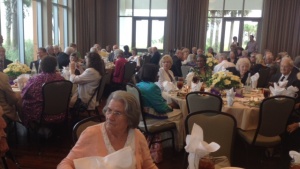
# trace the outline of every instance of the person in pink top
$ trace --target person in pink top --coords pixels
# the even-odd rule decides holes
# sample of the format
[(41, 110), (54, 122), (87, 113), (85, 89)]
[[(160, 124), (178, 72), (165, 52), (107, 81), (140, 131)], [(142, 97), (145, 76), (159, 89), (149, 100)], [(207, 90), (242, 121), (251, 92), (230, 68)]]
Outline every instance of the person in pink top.
[(114, 52), (115, 56), (117, 56), (117, 60), (115, 62), (115, 68), (112, 81), (115, 83), (121, 83), (123, 82), (124, 70), (124, 66), (127, 61), (124, 56), (124, 54), (122, 50), (118, 49), (117, 48)]
[[(128, 167), (122, 166), (125, 169), (157, 169), (156, 165), (154, 164), (150, 154), (145, 136), (136, 128), (139, 124), (140, 108), (135, 96), (125, 91), (115, 91), (110, 95), (104, 108), (103, 109), (106, 118), (105, 122), (95, 125), (89, 127), (83, 131), (75, 145), (67, 156), (67, 157), (63, 159), (57, 167), (57, 169), (74, 169), (75, 167), (74, 161), (86, 157), (90, 157), (94, 156), (103, 157), (107, 156), (113, 153), (119, 153), (130, 148), (130, 152), (123, 158), (131, 159), (132, 163)], [(109, 165), (116, 165), (117, 161), (108, 161)]]

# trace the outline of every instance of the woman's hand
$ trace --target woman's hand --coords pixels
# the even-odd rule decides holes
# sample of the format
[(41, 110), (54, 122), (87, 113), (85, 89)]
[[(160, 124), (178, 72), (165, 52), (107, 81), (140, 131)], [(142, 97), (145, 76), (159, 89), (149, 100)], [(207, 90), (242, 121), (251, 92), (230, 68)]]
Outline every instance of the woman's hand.
[(294, 123), (287, 126), (287, 130), (290, 134), (291, 133), (297, 129), (299, 128), (299, 124), (298, 123)]
[(75, 74), (75, 64), (76, 64), (73, 60), (72, 63), (71, 61), (69, 65), (70, 73), (71, 74)]

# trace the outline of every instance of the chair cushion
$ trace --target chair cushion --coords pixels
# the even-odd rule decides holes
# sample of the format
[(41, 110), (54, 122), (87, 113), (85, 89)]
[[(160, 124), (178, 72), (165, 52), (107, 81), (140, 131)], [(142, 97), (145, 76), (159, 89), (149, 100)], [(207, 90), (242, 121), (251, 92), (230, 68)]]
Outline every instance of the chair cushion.
[[(146, 122), (147, 124), (147, 126), (148, 132), (153, 133), (161, 132), (166, 131), (172, 129), (176, 129), (176, 124), (174, 122), (166, 121), (162, 120), (164, 121), (158, 122), (157, 122), (153, 124)], [(143, 131), (145, 131), (145, 127), (143, 121), (141, 121), (139, 125), (139, 128)], [(147, 119), (146, 121), (152, 120), (153, 119)]]
[[(281, 140), (280, 136), (270, 137), (263, 136), (258, 134), (256, 141), (256, 142), (253, 144), (257, 146), (268, 147), (272, 147), (278, 145), (281, 141)], [(255, 134), (256, 130), (252, 130), (244, 131), (240, 129), (239, 128), (238, 132), (241, 137), (249, 144), (252, 144)]]

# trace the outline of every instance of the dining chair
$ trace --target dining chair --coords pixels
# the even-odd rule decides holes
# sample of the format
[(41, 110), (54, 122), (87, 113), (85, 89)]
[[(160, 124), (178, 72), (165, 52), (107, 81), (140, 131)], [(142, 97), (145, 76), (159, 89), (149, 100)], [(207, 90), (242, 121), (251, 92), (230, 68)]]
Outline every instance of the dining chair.
[(259, 88), (263, 88), (267, 87), (270, 76), (270, 68), (266, 67), (268, 68), (261, 68), (258, 73), (259, 73), (259, 78), (257, 83), (257, 87)]
[(186, 77), (190, 70), (191, 66), (183, 65), (181, 66), (182, 76), (182, 77), (186, 78)]
[(135, 75), (136, 67), (136, 62), (130, 61), (126, 63), (125, 63), (124, 67), (124, 71), (123, 84), (125, 84), (125, 85), (132, 80), (134, 73)]
[(210, 110), (221, 111), (223, 103), (223, 101), (220, 96), (215, 95), (210, 93), (204, 92), (191, 92), (186, 95), (186, 99), (188, 111), (189, 114), (197, 111), (208, 110)]
[[(71, 92), (73, 84), (69, 81), (65, 80), (61, 80), (57, 81), (54, 81), (43, 84), (42, 88), (42, 92), (43, 102), (41, 115), (39, 121), (34, 122), (34, 123), (30, 128), (33, 132), (38, 138), (38, 141), (40, 145), (40, 134), (37, 134), (42, 131), (41, 129), (45, 127), (50, 128), (58, 128), (60, 124), (61, 125), (65, 125), (67, 124), (69, 104)], [(57, 120), (53, 120), (52, 117), (56, 117), (60, 115), (62, 117), (64, 117)]]
[(273, 96), (275, 97), (270, 97), (263, 100), (260, 106), (259, 118), (258, 125), (257, 129), (253, 130), (247, 130), (247, 131), (239, 129), (238, 132), (239, 136), (243, 139), (246, 145), (264, 148), (276, 147), (276, 146), (280, 145), (281, 141), (281, 135), (285, 132), (288, 119), (294, 108), (295, 103), (295, 99), (291, 97), (285, 96)]
[(76, 123), (73, 128), (72, 135), (74, 144), (76, 143), (79, 138), (81, 134), (87, 127), (98, 124), (102, 122), (103, 122), (102, 116), (98, 115), (96, 116), (94, 116), (86, 118)]
[[(107, 74), (103, 75), (99, 84), (98, 91), (96, 97), (96, 103), (97, 101), (99, 105), (100, 104), (102, 99), (103, 93), (108, 80), (109, 80), (110, 76), (110, 74), (106, 73)], [(99, 115), (102, 113), (98, 110), (98, 106), (96, 106), (94, 111), (95, 111), (96, 114)], [(90, 112), (89, 111), (89, 116), (91, 116)]]
[(232, 155), (237, 126), (237, 124), (235, 118), (231, 115), (227, 113), (224, 113), (220, 111), (210, 110), (204, 110), (202, 111), (198, 111), (188, 114), (188, 115), (185, 120), (185, 126), (186, 134), (191, 134), (192, 128), (194, 124), (196, 124), (200, 126), (203, 130), (203, 138), (207, 143), (214, 142), (218, 143), (220, 145), (220, 149), (215, 152), (211, 153), (211, 155), (215, 157), (222, 156), (226, 156), (229, 160), (229, 162), (232, 158)]
[[(126, 86), (126, 91), (134, 95), (137, 100), (139, 103), (141, 110), (139, 129), (143, 132), (146, 137), (150, 139), (149, 145), (149, 149), (153, 143), (160, 143), (168, 140), (172, 140), (172, 145), (174, 151), (175, 149), (175, 142), (174, 131), (176, 131), (176, 126), (174, 122), (169, 122), (162, 123), (155, 125), (150, 125), (152, 126), (147, 125), (147, 121), (149, 120), (146, 116), (143, 110), (143, 102), (140, 90), (134, 85), (130, 83), (129, 82)], [(171, 135), (171, 137), (169, 137), (162, 139), (158, 141), (154, 141), (154, 136), (157, 134), (163, 133), (165, 132), (169, 132)]]

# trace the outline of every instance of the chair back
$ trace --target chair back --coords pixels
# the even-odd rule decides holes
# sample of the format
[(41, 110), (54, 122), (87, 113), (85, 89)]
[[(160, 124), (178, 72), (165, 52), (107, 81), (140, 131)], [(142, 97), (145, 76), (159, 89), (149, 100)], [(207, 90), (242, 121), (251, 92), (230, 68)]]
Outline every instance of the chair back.
[(96, 101), (100, 103), (104, 90), (106, 84), (109, 79), (110, 74), (106, 73), (104, 73), (106, 74), (102, 76), (99, 86), (98, 92), (97, 94)]
[(140, 106), (141, 110), (140, 121), (143, 121), (144, 125), (145, 131), (146, 132), (148, 133), (148, 129), (146, 123), (146, 118), (144, 114), (143, 113), (143, 107), (141, 93), (139, 89), (134, 85), (130, 83), (129, 82), (126, 86), (126, 91), (129, 93), (133, 94), (137, 100)]
[(272, 137), (277, 136), (285, 132), (287, 123), (287, 121), (290, 115), (294, 108), (295, 103), (295, 99), (291, 97), (285, 96), (275, 96), (273, 97), (267, 98), (263, 100), (260, 106), (260, 111), (258, 127), (253, 140), (253, 145), (255, 142), (258, 134), (264, 136), (268, 137)]
[(123, 80), (125, 83), (130, 82), (132, 78), (135, 73), (136, 67), (136, 62), (130, 61), (128, 62), (126, 62), (124, 66), (124, 73)]
[(192, 92), (188, 94), (187, 93), (186, 100), (188, 109), (188, 113), (191, 113), (204, 110), (210, 110), (221, 111), (222, 106), (223, 102), (221, 98), (218, 96), (210, 93), (204, 92)]
[(141, 59), (141, 66), (143, 66), (145, 64), (150, 63), (151, 56), (149, 55), (143, 55), (143, 59)]
[(73, 140), (73, 142), (76, 143), (76, 142), (80, 136), (81, 134), (87, 127), (98, 124), (104, 121), (101, 120), (101, 117), (103, 116), (96, 115), (98, 116), (94, 116), (86, 118), (82, 120), (75, 124), (75, 127), (74, 125), (72, 134)]
[(182, 77), (186, 78), (186, 77), (190, 70), (191, 66), (183, 65), (181, 66), (182, 76)]
[(237, 124), (235, 119), (232, 115), (218, 111), (210, 110), (206, 110), (208, 111), (200, 111), (194, 112), (190, 114), (186, 117), (185, 124), (185, 126), (186, 134), (190, 134), (192, 130), (194, 123), (200, 126), (203, 130), (203, 138), (207, 143), (214, 142), (218, 143), (221, 147), (220, 149), (213, 153), (211, 154), (214, 156), (225, 156), (230, 160), (232, 156), (232, 150), (233, 148), (236, 131)]
[(259, 78), (257, 83), (257, 87), (260, 88), (262, 88), (267, 87), (270, 76), (269, 77), (270, 73), (270, 68), (266, 67), (268, 68), (261, 68), (259, 71)]
[(48, 116), (55, 115), (64, 114), (67, 116), (69, 106), (69, 102), (72, 88), (73, 84), (69, 81), (65, 80), (62, 80), (58, 81), (54, 81), (46, 83), (42, 86), (43, 104), (42, 114), (41, 118), (41, 122), (44, 121), (44, 116)]

